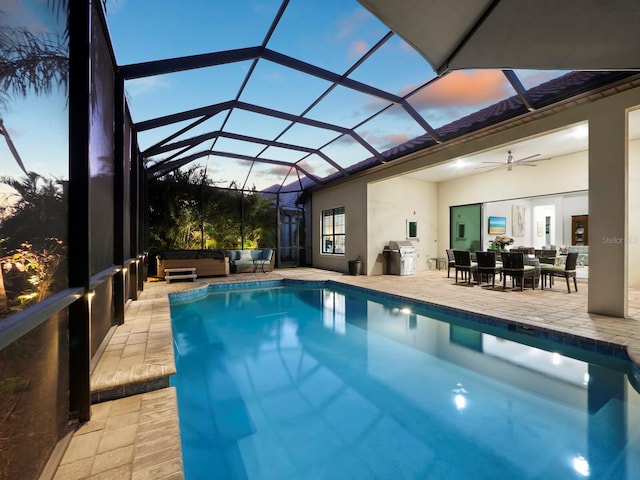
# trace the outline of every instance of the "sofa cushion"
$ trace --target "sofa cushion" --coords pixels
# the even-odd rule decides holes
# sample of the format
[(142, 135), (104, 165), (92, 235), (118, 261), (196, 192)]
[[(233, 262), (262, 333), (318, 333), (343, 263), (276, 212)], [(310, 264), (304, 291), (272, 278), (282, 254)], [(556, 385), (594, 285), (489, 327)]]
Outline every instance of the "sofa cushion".
[(241, 261), (252, 261), (253, 259), (252, 252), (249, 250), (239, 250), (237, 259)]

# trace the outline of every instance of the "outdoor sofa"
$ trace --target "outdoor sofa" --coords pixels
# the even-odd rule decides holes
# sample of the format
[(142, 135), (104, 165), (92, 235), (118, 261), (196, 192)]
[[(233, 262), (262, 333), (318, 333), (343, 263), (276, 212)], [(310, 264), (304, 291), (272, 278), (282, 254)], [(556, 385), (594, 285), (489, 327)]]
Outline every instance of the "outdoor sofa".
[(157, 274), (161, 279), (165, 279), (165, 269), (195, 268), (195, 273), (197, 277), (216, 276), (222, 275), (227, 277), (230, 272), (229, 259), (222, 250), (166, 250), (159, 253), (156, 258)]
[(273, 249), (269, 248), (263, 249), (228, 250), (227, 253), (231, 267), (232, 273), (250, 273), (258, 271), (263, 272), (269, 272), (273, 271), (275, 260)]

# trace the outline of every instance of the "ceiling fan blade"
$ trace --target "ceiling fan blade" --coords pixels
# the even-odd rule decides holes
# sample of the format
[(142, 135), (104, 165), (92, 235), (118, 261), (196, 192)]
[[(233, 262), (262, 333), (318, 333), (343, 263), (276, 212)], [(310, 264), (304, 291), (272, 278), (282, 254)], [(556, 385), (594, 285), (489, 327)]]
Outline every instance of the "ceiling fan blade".
[(513, 161), (514, 164), (519, 163), (530, 161), (530, 159), (540, 156), (539, 152), (538, 154), (531, 155), (527, 157), (526, 157), (516, 160)]
[(498, 164), (500, 165), (492, 166), (488, 165), (484, 167), (475, 167), (475, 169), (483, 169), (484, 171), (478, 173), (485, 173), (492, 172), (499, 169), (506, 167), (508, 165), (502, 164)]
[(502, 162), (487, 161), (483, 161), (480, 163), (486, 164), (488, 165), (474, 167), (474, 169), (479, 169), (496, 168), (506, 165)]

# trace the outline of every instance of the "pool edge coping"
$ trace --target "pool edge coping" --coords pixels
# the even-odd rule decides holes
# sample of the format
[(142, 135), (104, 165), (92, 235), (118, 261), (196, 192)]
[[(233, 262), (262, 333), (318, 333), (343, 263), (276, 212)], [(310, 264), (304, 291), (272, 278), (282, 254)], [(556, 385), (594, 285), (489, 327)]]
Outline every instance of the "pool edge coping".
[(549, 341), (554, 343), (587, 351), (630, 362), (640, 385), (640, 347), (601, 340), (550, 328), (512, 319), (499, 317), (414, 298), (395, 293), (384, 292), (362, 286), (349, 284), (332, 279), (318, 280), (310, 280), (286, 278), (209, 284), (191, 290), (168, 293), (169, 304), (175, 300), (191, 300), (203, 298), (211, 292), (247, 288), (261, 288), (291, 284), (322, 287), (328, 285), (335, 286), (340, 289), (357, 291), (366, 293), (375, 297), (392, 299), (415, 305), (432, 308), (440, 313), (459, 315), (463, 319), (484, 326), (502, 329), (508, 332), (520, 330), (536, 339)]

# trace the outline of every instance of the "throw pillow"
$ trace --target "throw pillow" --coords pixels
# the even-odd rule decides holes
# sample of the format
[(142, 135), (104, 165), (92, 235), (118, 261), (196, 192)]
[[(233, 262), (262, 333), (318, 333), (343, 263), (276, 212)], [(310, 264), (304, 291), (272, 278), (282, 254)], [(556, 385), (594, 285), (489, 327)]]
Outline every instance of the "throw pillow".
[(250, 250), (241, 250), (239, 260), (241, 260), (252, 261), (252, 257), (251, 252)]

